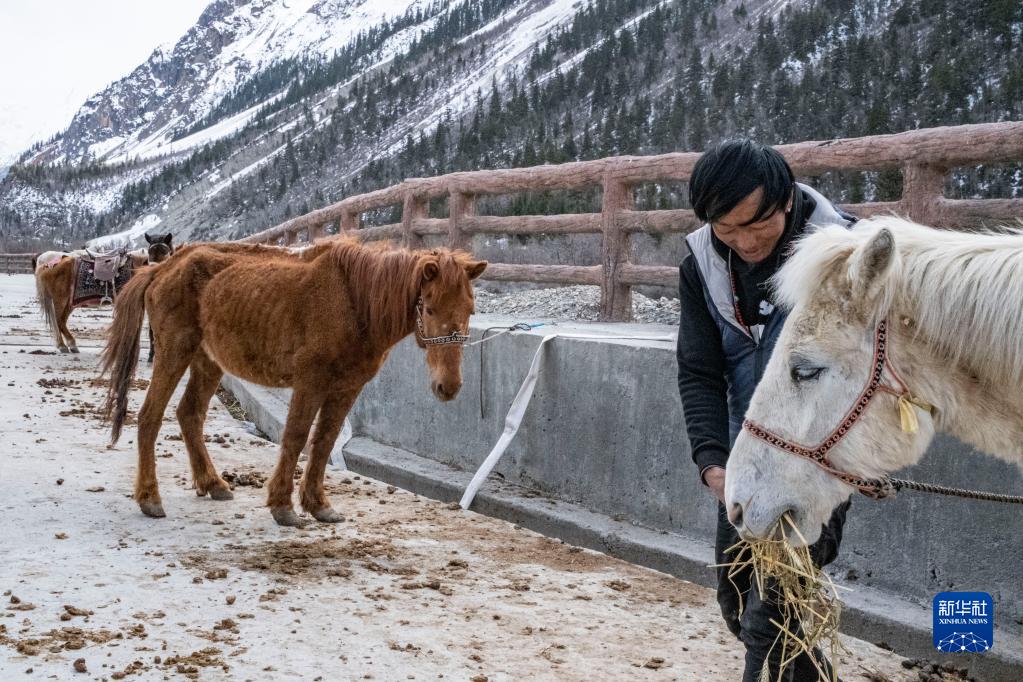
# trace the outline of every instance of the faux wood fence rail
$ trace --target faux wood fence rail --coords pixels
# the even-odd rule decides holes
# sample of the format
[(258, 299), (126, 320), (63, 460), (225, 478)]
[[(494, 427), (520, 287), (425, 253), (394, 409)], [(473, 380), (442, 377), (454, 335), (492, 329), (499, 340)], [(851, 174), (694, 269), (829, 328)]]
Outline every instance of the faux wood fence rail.
[[(437, 177), (411, 179), (384, 189), (351, 197), (248, 237), (241, 241), (287, 245), (324, 236), (328, 226), (338, 223), (340, 232), (350, 232), (366, 239), (394, 239), (414, 248), (422, 244), (424, 235), (443, 235), (449, 246), (467, 248), (473, 234), (602, 234), (602, 262), (591, 266), (526, 265), (491, 263), (483, 277), (489, 280), (600, 285), (602, 319), (625, 322), (631, 318), (631, 288), (638, 285), (678, 286), (677, 267), (637, 265), (629, 262), (631, 233), (686, 234), (699, 226), (691, 210), (634, 210), (634, 187), (646, 183), (688, 181), (699, 153), (673, 153), (644, 157), (626, 156), (538, 167), (454, 173)], [(852, 204), (844, 207), (860, 217), (893, 212), (925, 224), (942, 227), (971, 227), (1023, 217), (1023, 199), (952, 200), (944, 197), (945, 177), (952, 168), (1023, 160), (1023, 121), (915, 130), (898, 134), (797, 143), (777, 147), (799, 176), (813, 176), (829, 171), (871, 171), (898, 167), (903, 172), (903, 195), (899, 201)], [(569, 190), (598, 187), (603, 189), (601, 213), (502, 217), (476, 215), (476, 197), (532, 191)], [(359, 229), (362, 212), (400, 204), (403, 208), (401, 223)], [(442, 219), (428, 217), (429, 200), (447, 196), (450, 217)]]
[(33, 272), (32, 267), (32, 253), (0, 253), (0, 272), (7, 274), (30, 274)]

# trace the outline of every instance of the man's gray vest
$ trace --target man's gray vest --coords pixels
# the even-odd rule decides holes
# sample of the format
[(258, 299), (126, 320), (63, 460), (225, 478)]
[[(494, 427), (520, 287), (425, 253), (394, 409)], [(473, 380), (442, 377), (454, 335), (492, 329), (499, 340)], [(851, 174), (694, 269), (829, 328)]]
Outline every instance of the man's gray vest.
[[(741, 430), (742, 422), (756, 386), (759, 382), (785, 320), (786, 313), (777, 309), (770, 312), (766, 323), (751, 328), (752, 336), (736, 318), (732, 287), (727, 263), (713, 247), (711, 226), (706, 224), (686, 237), (687, 245), (695, 260), (708, 307), (720, 330), (728, 392), (730, 448)], [(813, 189), (801, 183), (797, 183), (798, 187), (815, 200), (816, 207), (807, 221), (807, 227), (834, 224), (849, 226), (852, 221), (838, 211), (831, 202)]]

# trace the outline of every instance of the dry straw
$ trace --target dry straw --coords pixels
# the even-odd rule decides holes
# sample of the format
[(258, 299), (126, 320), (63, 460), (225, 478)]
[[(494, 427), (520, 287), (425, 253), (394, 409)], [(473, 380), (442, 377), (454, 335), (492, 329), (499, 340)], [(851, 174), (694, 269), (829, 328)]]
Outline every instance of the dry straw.
[[(819, 679), (837, 682), (837, 662), (839, 652), (849, 653), (837, 636), (842, 603), (837, 596), (838, 587), (813, 561), (807, 543), (786, 513), (778, 524), (777, 539), (750, 541), (742, 540), (725, 551), (736, 557), (729, 563), (719, 565), (728, 569), (728, 576), (740, 597), (740, 614), (743, 609), (742, 592), (735, 583), (735, 577), (741, 572), (752, 570), (758, 592), (777, 600), (784, 622), (771, 621), (780, 631), (772, 646), (771, 655), (777, 646), (781, 647), (777, 679), (781, 680), (782, 673), (791, 662), (803, 653), (808, 654), (818, 671)], [(832, 665), (829, 672), (812, 652), (819, 647), (829, 652)], [(770, 682), (770, 671), (765, 661), (759, 682)], [(801, 541), (797, 548), (789, 538), (795, 536)]]

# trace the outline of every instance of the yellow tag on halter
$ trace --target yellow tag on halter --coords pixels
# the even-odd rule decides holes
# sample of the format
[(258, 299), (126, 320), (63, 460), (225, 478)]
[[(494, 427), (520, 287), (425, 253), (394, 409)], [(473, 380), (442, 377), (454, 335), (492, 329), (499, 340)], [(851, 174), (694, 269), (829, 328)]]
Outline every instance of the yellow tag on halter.
[(918, 432), (919, 424), (914, 408), (919, 408), (931, 414), (933, 413), (933, 406), (926, 402), (914, 397), (911, 394), (907, 393), (898, 397), (898, 408), (900, 415), (901, 427), (904, 432), (914, 434)]

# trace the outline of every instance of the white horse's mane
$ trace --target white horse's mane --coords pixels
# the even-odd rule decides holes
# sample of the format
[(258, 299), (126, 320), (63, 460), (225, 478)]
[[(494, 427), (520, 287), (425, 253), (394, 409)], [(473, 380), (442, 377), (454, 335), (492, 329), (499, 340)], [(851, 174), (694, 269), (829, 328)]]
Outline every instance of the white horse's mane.
[(882, 281), (873, 316), (876, 321), (894, 312), (914, 318), (918, 333), (954, 362), (962, 361), (989, 378), (1020, 380), (1023, 376), (1023, 228), (968, 232), (936, 229), (888, 216), (857, 221), (852, 230), (835, 225), (818, 228), (798, 242), (795, 251), (773, 281), (779, 303), (791, 309), (815, 294), (826, 277), (840, 268), (849, 268), (851, 254), (884, 227), (894, 235), (896, 258)]

